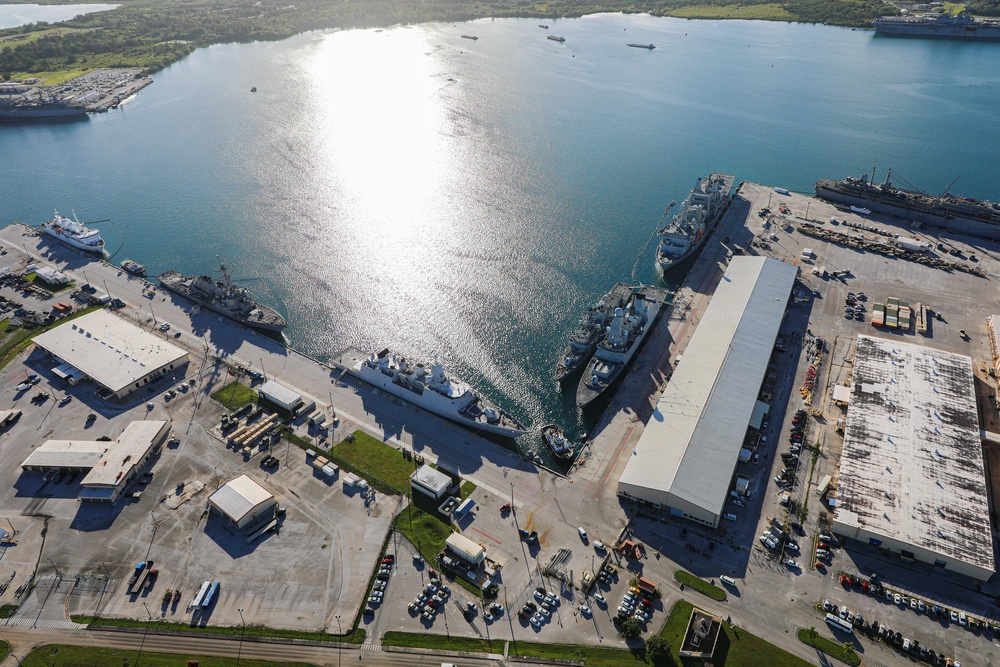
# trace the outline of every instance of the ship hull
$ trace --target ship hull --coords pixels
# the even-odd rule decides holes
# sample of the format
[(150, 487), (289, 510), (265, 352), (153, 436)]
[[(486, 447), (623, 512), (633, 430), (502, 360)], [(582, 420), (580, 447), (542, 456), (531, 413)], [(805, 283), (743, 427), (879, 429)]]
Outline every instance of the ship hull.
[(464, 417), (457, 412), (462, 408), (455, 401), (440, 395), (429, 396), (433, 390), (426, 390), (424, 395), (419, 395), (400, 386), (393, 382), (391, 378), (375, 370), (362, 365), (360, 369), (356, 369), (353, 374), (361, 380), (374, 387), (409, 403), (430, 413), (476, 432), (483, 431), (499, 436), (513, 439), (522, 435), (527, 431), (486, 423), (478, 422)]
[(816, 183), (815, 189), (817, 196), (823, 199), (846, 206), (863, 207), (880, 214), (898, 217), (908, 221), (942, 228), (955, 232), (993, 240), (1000, 240), (1000, 224), (988, 221), (956, 215), (951, 215), (922, 204), (915, 200), (879, 197), (874, 192), (870, 196), (860, 193), (853, 193), (840, 188), (837, 181), (822, 179)]
[(602, 361), (596, 356), (592, 358), (579, 382), (577, 389), (577, 404), (581, 409), (586, 410), (598, 403), (602, 397), (613, 395), (618, 384), (625, 376), (635, 357), (641, 349), (653, 328), (662, 309), (662, 300), (658, 298), (649, 307), (647, 320), (640, 335), (628, 349), (620, 362), (616, 362), (616, 366), (612, 373), (608, 375), (603, 384), (596, 387), (588, 383), (596, 364)]
[[(721, 189), (724, 194), (722, 200), (700, 227), (700, 236), (691, 243), (686, 250), (678, 256), (671, 257), (661, 254), (660, 249), (665, 241), (664, 239), (658, 247), (655, 260), (656, 269), (662, 280), (670, 270), (679, 266), (698, 252), (704, 245), (710, 235), (718, 225), (728, 209), (730, 201), (730, 193), (735, 180), (734, 175), (722, 174), (710, 174), (707, 179), (720, 178), (722, 183)], [(694, 189), (685, 204), (697, 193)], [(684, 215), (684, 208), (678, 215), (678, 217)]]
[(286, 325), (283, 323), (261, 322), (236, 318), (231, 315), (227, 310), (217, 305), (199, 298), (182, 290), (175, 288), (168, 282), (161, 279), (160, 284), (162, 288), (203, 308), (211, 311), (236, 323), (280, 341), (283, 341), (282, 333)]
[(104, 255), (104, 246), (92, 246), (81, 243), (70, 237), (65, 235), (55, 233), (47, 228), (43, 227), (38, 230), (49, 237), (57, 240), (67, 245), (91, 254), (100, 255)]
[[(578, 379), (592, 357), (601, 338), (601, 333), (599, 329), (584, 349), (578, 356), (580, 360), (576, 365), (569, 367), (562, 361), (557, 366), (555, 378), (560, 385), (564, 386)], [(611, 310), (624, 304), (631, 292), (631, 287), (623, 283), (617, 283), (601, 300), (607, 309)], [(561, 360), (567, 359), (573, 352), (572, 343), (563, 353)]]
[(876, 34), (889, 37), (904, 37), (930, 39), (946, 39), (970, 41), (1000, 41), (1000, 28), (991, 26), (987, 27), (944, 26), (924, 25), (903, 22), (889, 23), (880, 23), (876, 22), (874, 26)]

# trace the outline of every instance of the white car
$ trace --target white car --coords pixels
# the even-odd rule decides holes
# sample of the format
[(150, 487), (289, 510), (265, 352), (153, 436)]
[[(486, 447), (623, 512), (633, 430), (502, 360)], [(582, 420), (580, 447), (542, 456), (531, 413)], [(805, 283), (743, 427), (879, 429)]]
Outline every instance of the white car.
[(603, 552), (606, 551), (606, 547), (602, 541), (595, 541), (593, 547), (594, 545), (595, 550), (599, 552)]
[(789, 558), (784, 559), (784, 563), (787, 567), (795, 569), (798, 569), (799, 567), (798, 563), (794, 560)]
[(529, 621), (533, 627), (537, 629), (541, 629), (542, 622), (537, 615), (531, 617)]
[(541, 615), (543, 617), (547, 619), (551, 616), (551, 612), (550, 612), (546, 609), (543, 607), (539, 609), (537, 613)]
[(591, 609), (588, 606), (584, 605), (580, 605), (579, 609), (582, 614), (586, 616), (590, 616), (592, 613)]
[(607, 601), (606, 600), (602, 594), (598, 593), (599, 594), (595, 594), (594, 598), (597, 603), (602, 605), (606, 605)]
[(26, 390), (31, 388), (32, 384), (25, 382), (21, 382), (23, 383), (18, 384), (16, 388), (16, 391), (21, 392), (26, 391)]

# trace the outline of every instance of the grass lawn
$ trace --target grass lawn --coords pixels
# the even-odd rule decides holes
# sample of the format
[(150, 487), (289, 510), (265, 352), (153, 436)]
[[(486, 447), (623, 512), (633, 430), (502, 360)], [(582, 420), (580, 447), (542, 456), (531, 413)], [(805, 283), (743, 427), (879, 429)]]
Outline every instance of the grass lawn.
[(415, 470), (413, 462), (405, 458), (402, 452), (360, 431), (355, 431), (353, 435), (353, 442), (342, 441), (333, 448), (328, 458), (348, 472), (354, 473), (365, 479), (381, 492), (403, 495), (409, 491), (410, 477)]
[(35, 77), (42, 80), (42, 85), (47, 86), (53, 86), (60, 85), (85, 74), (93, 70), (95, 68), (87, 67), (63, 70), (38, 72), (14, 72), (13, 78), (18, 79)]
[[(36, 649), (23, 658), (19, 663), (24, 667), (50, 667), (54, 664), (66, 666), (139, 664), (139, 652), (106, 648), (65, 645), (46, 645)], [(197, 659), (200, 667), (237, 667), (237, 659), (233, 657), (220, 657), (186, 654), (157, 653), (147, 649), (142, 652), (141, 663), (144, 667), (173, 667), (186, 664), (189, 659)], [(242, 657), (238, 664), (250, 667), (273, 667), (274, 661), (258, 660)], [(282, 665), (288, 667), (309, 667), (308, 663), (294, 662), (283, 662)]]
[(807, 628), (800, 628), (797, 632), (798, 639), (807, 645), (813, 647), (822, 652), (853, 667), (860, 663), (860, 658), (855, 651), (848, 652), (844, 645), (821, 636)]
[(233, 411), (257, 400), (257, 394), (246, 385), (236, 380), (213, 393), (211, 397), (222, 405), (228, 410)]
[(416, 507), (411, 503), (396, 517), (395, 528), (417, 547), (420, 553), (428, 563), (432, 563), (439, 552), (444, 548), (447, 537), (453, 532), (451, 526), (443, 522), (434, 516)]
[(701, 579), (686, 571), (680, 569), (675, 571), (674, 576), (677, 581), (718, 601), (722, 601), (726, 599), (727, 595), (725, 590)]
[(10, 647), (9, 643), (3, 640), (0, 640), (0, 662), (6, 659), (6, 658), (10, 652)]
[(724, 5), (690, 5), (668, 10), (668, 14), (676, 17), (706, 19), (731, 19), (788, 21), (796, 18), (782, 4), (774, 3), (763, 3), (747, 5), (736, 4)]
[[(536, 658), (572, 660), (582, 661), (587, 667), (619, 667), (634, 663), (647, 664), (641, 656), (626, 649), (560, 644), (546, 644), (531, 642), (517, 641), (515, 654), (513, 642), (509, 648), (509, 655)], [(505, 641), (502, 637), (492, 640), (492, 648), (486, 638), (454, 637), (450, 638), (436, 634), (414, 633), (391, 631), (384, 633), (383, 645), (418, 648), (485, 653), (490, 652), (501, 652)]]
[[(743, 629), (723, 623), (723, 631), (718, 640), (715, 656), (715, 665), (737, 667), (808, 667), (810, 663), (780, 648), (765, 641)], [(675, 603), (660, 635), (670, 642), (674, 663), (680, 665), (679, 653), (689, 617), (694, 606), (682, 598)]]
[[(288, 639), (302, 639), (315, 641), (338, 642), (360, 644), (364, 642), (366, 635), (365, 629), (356, 629), (341, 636), (332, 633), (278, 629), (247, 625), (245, 635), (249, 637), (272, 637)], [(242, 628), (238, 626), (192, 626), (187, 622), (152, 621), (150, 629), (162, 628), (180, 632), (188, 632), (196, 634), (240, 635)], [(94, 627), (104, 626), (145, 628), (147, 621), (118, 618), (99, 618)], [(90, 624), (95, 619), (91, 616), (74, 615), (70, 617), (74, 622)]]
[(477, 487), (473, 482), (467, 480), (462, 482), (459, 493), (460, 498), (463, 500), (467, 499), (474, 492)]

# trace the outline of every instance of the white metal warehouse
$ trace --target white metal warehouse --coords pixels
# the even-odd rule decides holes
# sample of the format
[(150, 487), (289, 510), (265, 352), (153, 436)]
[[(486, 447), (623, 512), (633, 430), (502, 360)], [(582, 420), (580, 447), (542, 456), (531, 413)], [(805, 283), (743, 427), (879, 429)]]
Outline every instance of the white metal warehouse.
[(738, 256), (732, 260), (659, 401), (618, 483), (618, 493), (625, 498), (668, 509), (672, 514), (713, 526), (718, 526), (749, 422), (755, 413), (757, 398), (797, 273), (797, 267), (771, 258)]
[(247, 475), (244, 474), (224, 484), (208, 498), (209, 509), (222, 519), (231, 530), (248, 532), (273, 519), (276, 511), (276, 500), (272, 493)]
[(903, 342), (861, 335), (857, 339), (852, 381), (852, 388), (845, 429), (834, 529), (837, 533), (896, 554), (907, 560), (918, 560), (982, 580), (990, 579), (995, 567), (985, 469), (970, 357)]
[(159, 377), (178, 368), (188, 361), (187, 352), (159, 337), (105, 310), (98, 310), (62, 324), (36, 337), (34, 343), (54, 356), (92, 379), (118, 398), (122, 398)]

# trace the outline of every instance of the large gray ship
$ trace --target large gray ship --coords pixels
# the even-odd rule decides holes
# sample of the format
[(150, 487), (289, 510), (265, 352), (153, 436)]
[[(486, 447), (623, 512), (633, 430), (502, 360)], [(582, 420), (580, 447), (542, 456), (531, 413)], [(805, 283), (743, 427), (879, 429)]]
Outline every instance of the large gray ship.
[(593, 354), (599, 341), (605, 333), (605, 329), (615, 310), (625, 305), (632, 292), (632, 287), (623, 283), (617, 283), (600, 301), (589, 307), (585, 318), (581, 320), (580, 327), (572, 334), (569, 344), (561, 357), (556, 369), (555, 378), (560, 384), (578, 377)]
[(284, 318), (275, 310), (254, 300), (247, 289), (234, 283), (228, 269), (220, 260), (218, 272), (223, 280), (217, 281), (208, 276), (190, 276), (172, 270), (164, 273), (158, 277), (162, 287), (199, 305), (247, 327), (276, 338), (281, 338), (281, 333), (287, 324)]
[(850, 177), (841, 180), (821, 179), (816, 182), (815, 189), (818, 197), (839, 204), (864, 208), (874, 212), (895, 216), (914, 223), (939, 227), (952, 231), (1000, 241), (1000, 205), (987, 201), (953, 195), (946, 189), (944, 193), (936, 196), (913, 190), (898, 188), (892, 184), (892, 169), (881, 184), (874, 184), (874, 169), (871, 176), (865, 174), (858, 178)]
[(872, 23), (877, 34), (889, 36), (973, 40), (1000, 40), (1000, 21), (975, 19), (967, 10), (955, 15), (933, 13), (917, 16), (887, 16), (878, 18)]

